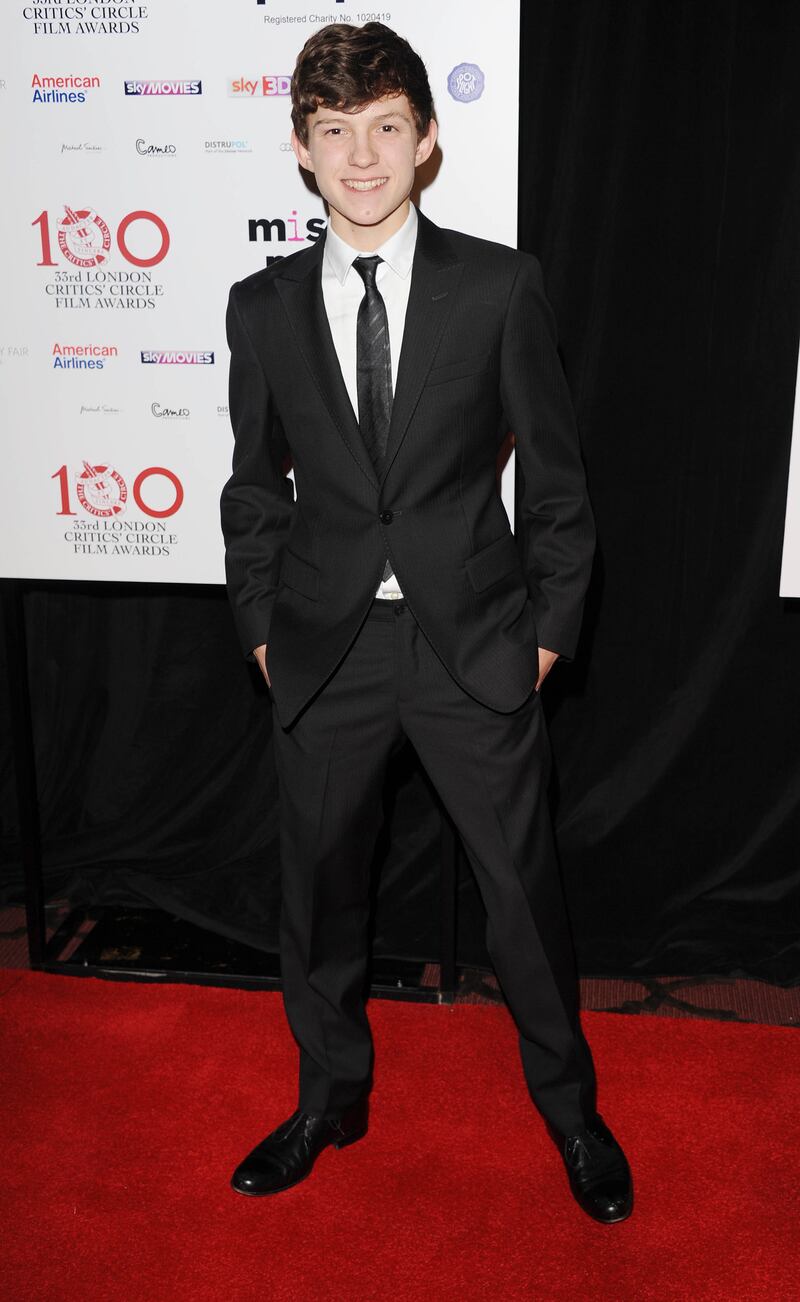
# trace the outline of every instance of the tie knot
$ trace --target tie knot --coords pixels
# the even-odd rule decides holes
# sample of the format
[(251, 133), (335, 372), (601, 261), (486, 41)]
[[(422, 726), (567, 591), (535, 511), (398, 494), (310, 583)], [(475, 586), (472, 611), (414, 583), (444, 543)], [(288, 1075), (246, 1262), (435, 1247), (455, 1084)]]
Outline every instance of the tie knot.
[(361, 277), (365, 285), (368, 290), (376, 287), (376, 275), (377, 267), (383, 260), (378, 254), (367, 256), (360, 256), (353, 260), (353, 266)]

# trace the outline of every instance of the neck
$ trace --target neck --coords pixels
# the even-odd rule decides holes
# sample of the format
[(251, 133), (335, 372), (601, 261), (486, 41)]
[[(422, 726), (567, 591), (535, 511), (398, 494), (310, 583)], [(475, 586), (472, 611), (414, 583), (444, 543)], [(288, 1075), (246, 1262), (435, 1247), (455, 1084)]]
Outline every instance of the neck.
[(404, 225), (410, 210), (410, 200), (406, 199), (403, 204), (380, 223), (368, 226), (355, 223), (350, 221), (335, 209), (330, 209), (330, 223), (336, 234), (354, 250), (370, 254), (380, 247)]

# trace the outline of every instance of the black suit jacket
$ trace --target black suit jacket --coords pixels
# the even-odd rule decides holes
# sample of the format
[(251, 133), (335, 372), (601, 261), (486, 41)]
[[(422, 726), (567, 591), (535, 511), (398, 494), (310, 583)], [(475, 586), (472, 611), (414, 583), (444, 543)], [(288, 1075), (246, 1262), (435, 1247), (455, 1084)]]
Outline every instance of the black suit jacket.
[[(538, 644), (571, 657), (575, 648), (595, 541), (572, 405), (556, 349), (556, 329), (536, 258), (499, 245), (439, 228), (421, 214), (384, 471), (379, 481), (362, 441), (332, 342), (320, 286), (324, 239), (233, 286), (226, 320), (231, 354), (230, 409), (235, 439), (232, 473), (221, 498), (228, 589), (244, 653), (266, 641), (273, 694), (281, 724), (286, 727), (329, 677), (350, 646), (376, 592), (387, 553), (410, 609), (449, 672), (468, 693), (495, 710), (511, 712), (530, 694), (538, 673)], [(514, 539), (499, 495), (496, 472), (497, 450), (512, 429), (523, 486)], [(294, 465), (296, 501), (285, 473)]]

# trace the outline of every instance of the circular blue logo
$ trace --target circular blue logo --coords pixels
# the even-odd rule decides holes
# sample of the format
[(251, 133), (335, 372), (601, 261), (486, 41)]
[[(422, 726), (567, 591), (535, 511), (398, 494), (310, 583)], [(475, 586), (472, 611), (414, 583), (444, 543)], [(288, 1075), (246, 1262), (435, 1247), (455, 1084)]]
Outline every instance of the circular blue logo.
[(452, 98), (460, 102), (468, 103), (479, 99), (483, 93), (485, 82), (484, 74), (477, 65), (470, 63), (460, 63), (450, 72), (447, 82), (448, 90)]

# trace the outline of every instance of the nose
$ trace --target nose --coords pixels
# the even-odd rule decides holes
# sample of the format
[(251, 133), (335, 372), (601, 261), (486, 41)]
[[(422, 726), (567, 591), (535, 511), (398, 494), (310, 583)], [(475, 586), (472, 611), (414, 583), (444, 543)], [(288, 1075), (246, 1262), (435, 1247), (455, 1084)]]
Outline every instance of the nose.
[(369, 134), (362, 134), (354, 133), (351, 146), (349, 162), (355, 167), (366, 168), (371, 166), (378, 161), (378, 153), (373, 140)]

